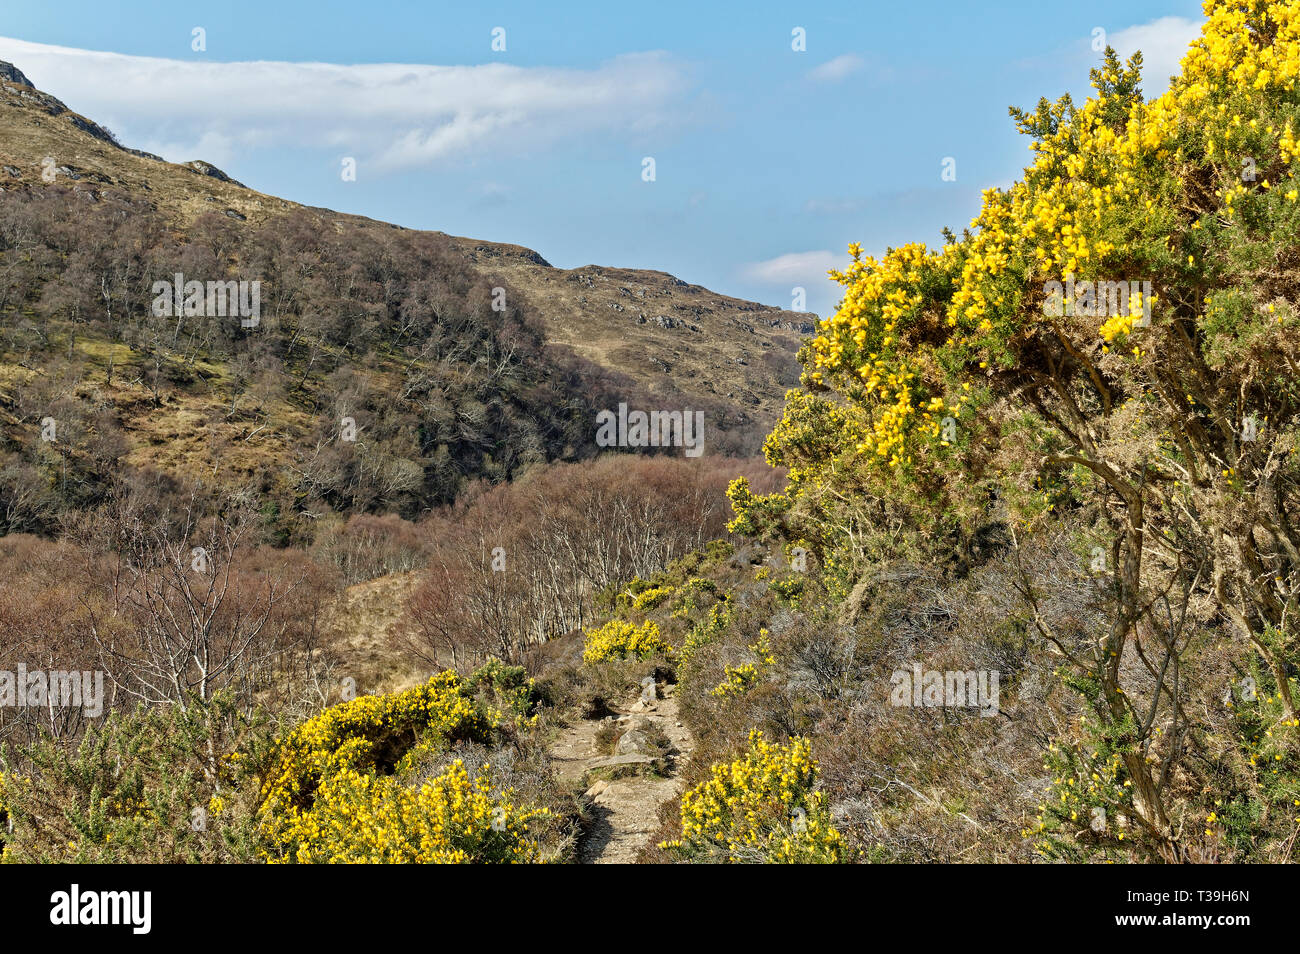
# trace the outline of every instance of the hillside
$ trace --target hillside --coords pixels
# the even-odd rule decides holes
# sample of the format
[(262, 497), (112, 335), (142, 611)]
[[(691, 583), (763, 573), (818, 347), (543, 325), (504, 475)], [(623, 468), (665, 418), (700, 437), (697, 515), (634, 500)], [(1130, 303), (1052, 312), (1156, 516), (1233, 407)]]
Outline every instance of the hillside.
[(797, 384), (800, 368), (794, 356), (802, 336), (814, 331), (816, 314), (790, 312), (717, 294), (662, 272), (590, 266), (566, 270), (546, 267), (531, 250), (453, 239), (473, 263), (499, 273), (526, 292), (547, 325), (548, 340), (567, 347), (595, 363), (624, 373), (653, 391), (669, 382), (688, 396), (699, 394), (731, 404), (755, 421), (771, 421), (785, 390)]
[[(811, 333), (817, 315), (791, 312), (710, 292), (661, 272), (594, 266), (568, 270), (553, 268), (538, 252), (514, 245), (448, 235), (449, 245), (474, 275), (503, 277), (527, 298), (541, 324), (546, 342), (569, 349), (605, 369), (661, 391), (666, 384), (694, 405), (719, 408), (722, 429), (744, 429), (756, 436), (772, 423), (785, 389), (797, 382), (798, 370), (794, 355), (804, 335)], [(112, 133), (37, 88), (16, 66), (0, 65), (0, 188), (12, 192), (59, 184), (87, 202), (96, 203), (107, 193), (131, 197), (183, 229), (208, 212), (225, 216), (249, 230), (263, 229), (302, 206), (249, 189), (202, 160), (176, 165), (119, 144)], [(342, 213), (312, 209), (337, 227), (383, 228), (385, 224)], [(52, 158), (53, 184), (43, 181), (43, 161)]]

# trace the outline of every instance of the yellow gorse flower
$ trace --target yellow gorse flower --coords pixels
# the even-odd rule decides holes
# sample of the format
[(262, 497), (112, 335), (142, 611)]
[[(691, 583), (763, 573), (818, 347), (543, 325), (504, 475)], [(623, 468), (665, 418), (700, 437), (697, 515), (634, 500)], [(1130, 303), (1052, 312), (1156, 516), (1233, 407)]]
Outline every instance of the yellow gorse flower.
[(442, 752), (456, 739), (491, 742), (492, 724), (477, 708), (457, 674), (446, 670), (419, 687), (400, 693), (366, 696), (331, 707), (288, 734), (280, 743), (275, 768), (263, 786), (260, 816), (274, 847), (267, 861), (309, 863), (419, 863), (530, 862), (541, 860), (538, 840), (529, 834), (529, 822), (548, 813), (515, 806), (508, 791), (494, 793), (486, 769), (472, 780), (462, 761), (456, 760), (438, 776), (418, 783), (412, 774), (421, 756)]
[(590, 662), (618, 659), (646, 659), (656, 654), (671, 655), (674, 648), (663, 639), (655, 622), (647, 621), (638, 626), (631, 623), (615, 619), (596, 629), (585, 633), (584, 660)]
[[(1169, 167), (1199, 160), (1212, 167), (1217, 205), (1204, 220), (1236, 221), (1248, 204), (1295, 202), (1300, 158), (1293, 107), (1300, 78), (1300, 8), (1295, 3), (1206, 1), (1207, 24), (1184, 58), (1181, 73), (1166, 93), (1151, 102), (1127, 101), (1101, 91), (1032, 145), (1036, 158), (1021, 181), (1006, 189), (989, 189), (968, 237), (935, 251), (913, 242), (875, 259), (851, 244), (851, 265), (829, 275), (845, 288), (838, 310), (820, 324), (805, 361), (807, 384), (834, 389), (849, 400), (842, 410), (842, 449), (860, 454), (869, 465), (894, 470), (913, 463), (926, 447), (946, 447), (939, 422), (960, 416), (978, 397), (969, 391), (953, 393), (961, 376), (977, 381), (1013, 341), (1061, 319), (1045, 315), (1034, 285), (1073, 275), (1084, 281), (1122, 271), (1157, 230), (1176, 236), (1182, 227), (1167, 181)], [(1135, 362), (1151, 358), (1151, 349), (1130, 344), (1112, 352), (1159, 298), (1130, 299), (1128, 309), (1096, 318), (1095, 335), (1103, 353), (1123, 354)], [(771, 446), (800, 448), (796, 406), (772, 434)], [(1239, 160), (1249, 155), (1261, 171), (1259, 180), (1242, 181)], [(1183, 253), (1187, 270), (1206, 268), (1201, 255)], [(1102, 73), (1111, 84), (1123, 79), (1111, 64)]]
[(768, 743), (758, 729), (750, 733), (747, 754), (730, 763), (712, 765), (709, 779), (682, 795), (681, 804), (682, 839), (663, 846), (689, 855), (721, 856), (729, 861), (760, 861), (770, 863), (838, 863), (849, 859), (841, 834), (830, 824), (822, 793), (815, 790), (817, 771), (808, 739), (796, 738), (786, 745)]

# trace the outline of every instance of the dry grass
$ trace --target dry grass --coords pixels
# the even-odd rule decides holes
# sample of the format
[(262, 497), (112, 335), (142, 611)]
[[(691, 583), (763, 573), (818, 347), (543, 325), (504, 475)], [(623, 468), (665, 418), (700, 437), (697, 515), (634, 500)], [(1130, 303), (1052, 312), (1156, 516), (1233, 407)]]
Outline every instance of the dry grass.
[(340, 600), (330, 608), (326, 625), (340, 678), (355, 678), (358, 693), (396, 692), (413, 687), (428, 677), (427, 667), (399, 651), (398, 630), (406, 624), (403, 617), (408, 598), (418, 582), (418, 572), (388, 575), (350, 586)]

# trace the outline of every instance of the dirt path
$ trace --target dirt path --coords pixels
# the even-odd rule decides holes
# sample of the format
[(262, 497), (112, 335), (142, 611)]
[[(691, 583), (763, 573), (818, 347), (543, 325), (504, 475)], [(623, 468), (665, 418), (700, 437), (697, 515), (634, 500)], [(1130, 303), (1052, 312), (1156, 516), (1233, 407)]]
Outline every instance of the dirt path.
[(640, 773), (624, 778), (595, 780), (587, 790), (591, 819), (579, 850), (579, 862), (587, 864), (635, 863), (637, 855), (659, 827), (658, 812), (663, 803), (674, 797), (681, 789), (680, 771), (693, 749), (693, 739), (678, 715), (678, 703), (671, 685), (663, 688), (665, 697), (648, 704), (637, 699), (615, 715), (620, 732), (660, 729), (673, 746), (659, 766), (664, 778), (643, 773), (649, 757), (632, 753), (610, 756), (597, 749), (597, 736), (603, 720), (586, 720), (564, 730), (552, 748), (551, 755), (559, 778), (577, 788), (588, 783), (589, 771), (639, 769)]

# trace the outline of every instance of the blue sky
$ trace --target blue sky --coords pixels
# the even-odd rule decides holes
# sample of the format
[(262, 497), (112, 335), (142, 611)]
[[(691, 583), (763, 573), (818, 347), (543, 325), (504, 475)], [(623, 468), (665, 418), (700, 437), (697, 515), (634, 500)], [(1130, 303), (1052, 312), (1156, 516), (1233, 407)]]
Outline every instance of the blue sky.
[[(204, 158), (259, 191), (405, 225), (530, 246), (561, 268), (597, 264), (659, 269), (725, 293), (790, 308), (793, 286), (805, 287), (810, 311), (832, 311), (837, 289), (824, 275), (854, 240), (872, 254), (913, 239), (935, 244), (944, 224), (960, 231), (978, 210), (981, 189), (1015, 180), (1030, 154), (1007, 117), (1007, 105), (1032, 106), (1040, 96), (1085, 95), (1096, 30), (1125, 53), (1141, 45), (1149, 63), (1148, 93), (1159, 91), (1202, 19), (1198, 0), (1064, 0), (979, 4), (963, 0), (902, 3), (482, 3), (230, 2), (218, 3), (64, 1), (10, 6), (0, 27), (0, 59), (11, 60), (39, 86), (114, 130), (124, 142), (176, 161)], [(356, 159), (356, 181), (341, 177), (344, 156)], [(955, 159), (956, 181), (940, 179), (945, 157)], [(793, 29), (805, 30), (806, 50), (792, 50)], [(642, 179), (644, 158), (654, 158), (655, 181)], [(496, 27), (504, 28), (505, 50), (491, 48)], [(195, 51), (194, 28), (202, 28), (206, 49)]]

